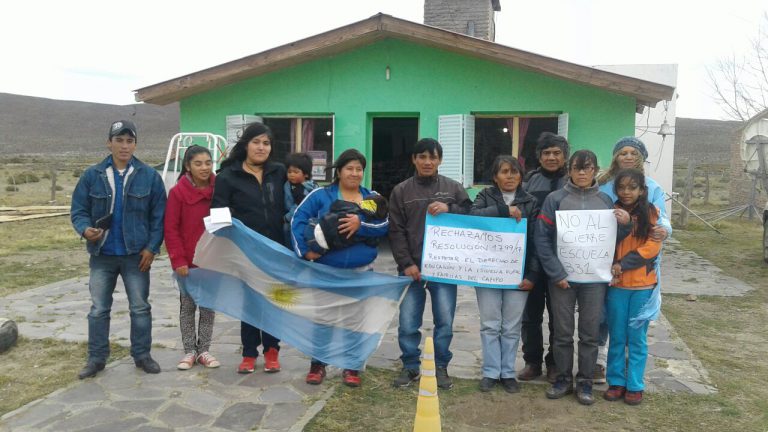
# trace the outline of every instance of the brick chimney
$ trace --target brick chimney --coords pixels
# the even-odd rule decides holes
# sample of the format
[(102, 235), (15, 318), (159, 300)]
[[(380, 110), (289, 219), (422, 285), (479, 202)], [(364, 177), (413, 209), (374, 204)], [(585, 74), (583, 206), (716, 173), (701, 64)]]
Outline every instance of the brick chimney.
[(494, 16), (495, 12), (500, 11), (500, 0), (425, 0), (424, 7), (424, 24), (435, 27), (491, 41), (495, 41), (495, 27)]

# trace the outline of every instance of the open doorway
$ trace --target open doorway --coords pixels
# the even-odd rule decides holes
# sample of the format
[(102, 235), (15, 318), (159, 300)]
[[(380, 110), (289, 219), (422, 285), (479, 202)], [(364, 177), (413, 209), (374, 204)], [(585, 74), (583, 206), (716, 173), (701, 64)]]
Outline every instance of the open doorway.
[(411, 152), (418, 138), (418, 118), (400, 117), (381, 117), (372, 119), (372, 186), (375, 191), (388, 198), (393, 188), (412, 174)]

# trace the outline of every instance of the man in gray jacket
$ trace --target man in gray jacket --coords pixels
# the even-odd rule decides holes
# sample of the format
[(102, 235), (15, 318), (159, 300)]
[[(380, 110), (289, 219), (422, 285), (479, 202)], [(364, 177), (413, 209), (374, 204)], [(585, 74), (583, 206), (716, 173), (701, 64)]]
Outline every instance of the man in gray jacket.
[(457, 285), (422, 280), (420, 271), (426, 214), (437, 215), (445, 212), (466, 214), (473, 203), (460, 183), (438, 174), (437, 170), (442, 160), (443, 148), (435, 139), (425, 138), (417, 142), (412, 155), (412, 160), (417, 174), (395, 186), (390, 198), (390, 227), (389, 236), (392, 252), (400, 273), (413, 279), (400, 307), (398, 337), (399, 344), (402, 354), (403, 370), (393, 383), (396, 387), (406, 387), (419, 378), (421, 328), (426, 299), (426, 291), (430, 293), (434, 323), (433, 331), (437, 385), (443, 389), (450, 389), (453, 384), (447, 372), (447, 366), (453, 356), (449, 348), (453, 335), (452, 327), (456, 308)]

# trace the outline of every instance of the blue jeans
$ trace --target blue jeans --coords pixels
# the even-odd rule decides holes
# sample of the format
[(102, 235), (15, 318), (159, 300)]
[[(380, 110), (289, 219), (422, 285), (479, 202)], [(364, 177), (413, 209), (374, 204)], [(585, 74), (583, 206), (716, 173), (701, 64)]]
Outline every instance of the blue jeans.
[(398, 336), (399, 347), (402, 353), (401, 359), (406, 369), (419, 369), (421, 352), (419, 345), (421, 338), (420, 328), (422, 324), (427, 290), (430, 293), (434, 326), (433, 336), (435, 353), (435, 363), (437, 367), (447, 367), (452, 357), (449, 347), (453, 337), (453, 332), (452, 328), (455, 314), (457, 298), (457, 285), (429, 281), (424, 289), (425, 280), (411, 283), (400, 306)]
[(90, 259), (90, 270), (89, 289), (92, 303), (88, 318), (88, 360), (94, 362), (105, 363), (109, 355), (109, 333), (111, 308), (118, 275), (122, 278), (128, 299), (131, 324), (130, 328), (131, 356), (138, 361), (149, 356), (152, 340), (151, 332), (152, 328), (151, 307), (148, 301), (150, 281), (149, 272), (143, 272), (139, 271), (140, 254), (122, 256), (92, 255)]
[(503, 378), (516, 378), (515, 359), (521, 334), (523, 316), (529, 292), (511, 289), (500, 289), (476, 287), (476, 291), (481, 323), (481, 336), (483, 356), (483, 362), (482, 371), (483, 377), (494, 379)]
[(647, 335), (648, 321), (640, 328), (629, 327), (629, 319), (637, 314), (650, 297), (653, 289), (635, 290), (610, 287), (607, 293), (607, 316), (610, 338), (607, 361), (607, 371), (606, 375), (609, 385), (625, 386), (629, 391), (643, 391), (645, 385), (643, 380), (647, 357)]

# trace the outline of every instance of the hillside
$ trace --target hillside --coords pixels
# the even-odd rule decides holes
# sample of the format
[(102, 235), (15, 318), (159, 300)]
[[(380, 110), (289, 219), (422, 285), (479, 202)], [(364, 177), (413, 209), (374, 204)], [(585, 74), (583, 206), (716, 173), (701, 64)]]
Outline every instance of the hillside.
[(144, 104), (125, 105), (124, 106), (74, 101), (67, 101), (0, 93), (0, 155), (31, 154), (53, 153), (58, 154), (83, 155), (104, 154), (108, 126), (114, 121), (120, 119), (131, 119), (137, 124), (139, 137), (137, 154), (165, 154), (170, 138), (179, 131), (179, 109), (178, 104), (163, 106)]
[(734, 131), (743, 124), (737, 121), (725, 121), (702, 119), (680, 118), (679, 116), (676, 120), (675, 141), (675, 163), (683, 163), (692, 158), (703, 163), (714, 163), (729, 164), (731, 156), (731, 145), (734, 139)]

